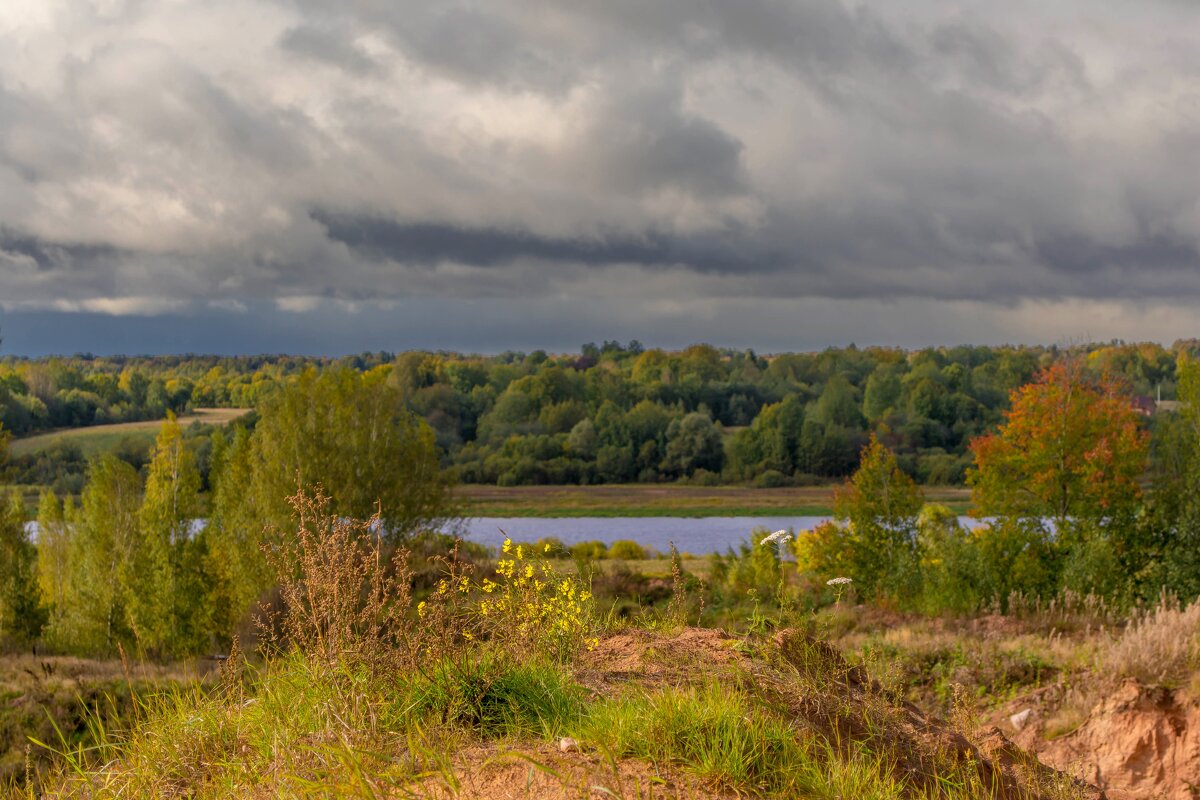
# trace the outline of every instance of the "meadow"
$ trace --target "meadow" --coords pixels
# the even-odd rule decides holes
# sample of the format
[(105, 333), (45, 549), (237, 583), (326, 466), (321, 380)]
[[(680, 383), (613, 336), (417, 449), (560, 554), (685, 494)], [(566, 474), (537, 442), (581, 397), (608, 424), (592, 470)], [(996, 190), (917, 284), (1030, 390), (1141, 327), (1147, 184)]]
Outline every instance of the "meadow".
[[(66, 441), (78, 446), (86, 457), (112, 452), (122, 441), (130, 438), (143, 442), (148, 446), (152, 444), (162, 424), (161, 418), (141, 421), (96, 425), (85, 427), (59, 429), (13, 439), (9, 446), (9, 452), (13, 457), (35, 454), (60, 441)], [(240, 408), (198, 408), (190, 412), (179, 415), (177, 420), (181, 426), (189, 426), (195, 423), (208, 426), (224, 426), (246, 415), (250, 409)]]

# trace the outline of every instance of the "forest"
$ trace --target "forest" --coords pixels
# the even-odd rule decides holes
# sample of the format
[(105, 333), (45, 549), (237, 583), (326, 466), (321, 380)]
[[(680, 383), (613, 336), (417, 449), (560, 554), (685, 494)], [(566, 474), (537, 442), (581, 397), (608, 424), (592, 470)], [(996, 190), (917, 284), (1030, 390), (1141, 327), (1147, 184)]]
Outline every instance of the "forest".
[[(1116, 350), (1065, 352), (1035, 372), (1036, 351), (1005, 351), (970, 372), (976, 392), (985, 376), (1023, 363), (1032, 375), (971, 424), (962, 424), (965, 471), (974, 515), (990, 522), (969, 532), (947, 508), (929, 504), (904, 463), (903, 411), (885, 410), (870, 428), (850, 379), (837, 372), (803, 405), (798, 391), (770, 404), (722, 444), (706, 405), (638, 399), (626, 412), (608, 398), (588, 417), (583, 399), (540, 402), (528, 398), (590, 396), (603, 375), (616, 376), (611, 386), (628, 389), (648, 354), (628, 354), (579, 370), (561, 364), (473, 362), (412, 353), (369, 369), (343, 363), (281, 375), (250, 418), (208, 432), (186, 431), (169, 412), (140, 470), (117, 451), (88, 458), (79, 497), (45, 488), (38, 504), (36, 546), (23, 527), (27, 515), (20, 492), (13, 492), (2, 518), (0, 629), (7, 640), (84, 653), (112, 653), (118, 646), (157, 658), (184, 656), (226, 643), (276, 584), (270, 554), (283, 544), (294, 513), (285, 498), (320, 487), (340, 517), (376, 520), (377, 532), (390, 545), (445, 547), (449, 539), (438, 527), (460, 514), (452, 488), (475, 464), (466, 457), (500, 436), (501, 419), (555, 419), (564, 405), (584, 414), (563, 433), (516, 432), (511, 422), (496, 458), (532, 442), (563, 442), (564, 449), (581, 453), (588, 438), (599, 470), (608, 450), (634, 447), (609, 443), (619, 430), (646, 451), (663, 446), (659, 470), (696, 479), (698, 453), (710, 458), (711, 476), (795, 479), (806, 430), (838, 431), (855, 450), (844, 453), (849, 480), (835, 492), (834, 519), (793, 543), (799, 570), (817, 576), (853, 575), (858, 596), (935, 613), (972, 613), (992, 603), (1004, 608), (1015, 591), (1047, 599), (1066, 591), (1128, 605), (1169, 591), (1186, 600), (1200, 595), (1198, 504), (1200, 368), (1185, 349), (1170, 372), (1173, 408), (1149, 418), (1130, 400), (1129, 380), (1108, 367)], [(476, 440), (447, 451), (446, 429), (420, 399), (454, 392), (438, 375), (461, 381), (465, 369), (478, 368), (472, 391), (484, 395), (490, 373), (526, 370), (510, 382), (479, 420)], [(914, 405), (911, 375), (932, 373), (932, 355), (913, 354), (906, 378), (895, 378), (894, 402)], [(692, 349), (664, 361), (686, 365), (711, 352), (714, 364), (752, 366), (751, 356)], [(713, 592), (730, 576), (733, 597), (769, 594), (772, 587), (747, 585), (717, 559)], [(881, 374), (893, 375), (894, 362), (867, 371), (866, 406), (873, 409)], [(882, 357), (850, 350), (812, 357), (817, 364)], [(684, 378), (653, 384), (680, 393), (693, 371), (678, 367)], [(937, 374), (964, 372), (954, 360)], [(626, 381), (618, 366), (629, 361), (633, 378)], [(568, 458), (545, 453), (537, 464)], [(772, 376), (782, 357), (766, 365)]]
[[(967, 443), (999, 423), (1012, 391), (1069, 350), (1080, 355), (1088, 371), (1120, 382), (1122, 392), (1158, 425), (1155, 400), (1175, 400), (1177, 356), (1200, 349), (1194, 340), (1171, 345), (1110, 343), (1076, 347), (952, 347), (907, 351), (896, 348), (832, 348), (820, 352), (765, 355), (698, 344), (674, 353), (610, 341), (584, 345), (578, 354), (518, 353), (478, 356), (444, 352), (374, 353), (342, 358), (169, 356), (136, 358), (81, 356), (33, 360), (9, 357), (0, 362), (0, 425), (13, 436), (138, 420), (157, 420), (199, 407), (255, 408), (309, 370), (346, 369), (377, 376), (398, 392), (405, 406), (432, 427), (442, 465), (452, 469), (459, 483), (514, 485), (685, 482), (701, 485), (735, 484), (768, 487), (816, 484), (846, 477), (856, 467), (860, 451), (872, 433), (891, 449), (903, 471), (925, 485), (962, 485), (971, 461)], [(7, 482), (78, 494), (83, 486), (88, 455), (66, 440), (35, 452), (13, 455)], [(207, 492), (212, 453), (207, 431), (186, 431)], [(128, 439), (112, 448), (131, 466), (144, 471), (149, 460), (149, 440)]]

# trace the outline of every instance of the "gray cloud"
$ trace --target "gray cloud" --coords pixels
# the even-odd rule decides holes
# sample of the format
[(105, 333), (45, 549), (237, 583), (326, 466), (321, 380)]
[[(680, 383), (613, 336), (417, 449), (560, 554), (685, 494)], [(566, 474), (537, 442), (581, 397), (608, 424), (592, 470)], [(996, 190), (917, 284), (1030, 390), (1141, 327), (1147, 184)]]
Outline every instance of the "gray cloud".
[(638, 296), (649, 302), (714, 304), (732, 315), (746, 303), (813, 297), (902, 303), (977, 302), (1007, 313), (1035, 302), (1172, 303), (1200, 293), (1200, 32), (1186, 3), (959, 4), (757, 0), (734, 3), (532, 0), (488, 2), (224, 0), (197, 5), (68, 2), (0, 7), (0, 307), (131, 314), (207, 308), (312, 307), (314, 300), (398, 302), (411, 298), (591, 297), (602, 313)]

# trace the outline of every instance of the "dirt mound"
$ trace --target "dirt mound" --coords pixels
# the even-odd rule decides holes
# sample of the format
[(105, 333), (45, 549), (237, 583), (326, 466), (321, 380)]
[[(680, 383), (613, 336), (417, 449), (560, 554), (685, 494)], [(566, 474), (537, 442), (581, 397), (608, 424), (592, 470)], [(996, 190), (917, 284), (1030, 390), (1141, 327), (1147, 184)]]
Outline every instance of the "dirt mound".
[(686, 628), (674, 634), (635, 629), (624, 630), (601, 640), (595, 649), (583, 657), (579, 675), (581, 682), (594, 689), (601, 690), (608, 686), (632, 682), (644, 685), (654, 685), (666, 682), (690, 682), (711, 676), (713, 669), (734, 671), (749, 669), (750, 660), (736, 649), (740, 641), (719, 630), (698, 628)]
[(834, 742), (872, 741), (872, 750), (891, 754), (894, 770), (922, 789), (935, 792), (947, 767), (977, 771), (981, 784), (990, 788), (990, 796), (996, 800), (1033, 800), (1058, 791), (1065, 785), (1071, 785), (1074, 796), (1089, 800), (1105, 800), (1105, 792), (1047, 766), (1009, 740), (997, 727), (978, 734), (974, 743), (952, 729), (945, 721), (921, 711), (917, 706), (886, 695), (879, 683), (870, 681), (862, 668), (848, 664), (835, 647), (799, 632), (787, 630), (774, 638), (782, 657), (803, 675), (823, 679), (818, 690), (787, 699), (789, 707), (816, 729), (825, 731)]
[(552, 745), (544, 744), (533, 748), (525, 747), (519, 753), (492, 746), (481, 746), (461, 751), (454, 758), (455, 777), (452, 782), (439, 778), (427, 780), (421, 788), (421, 797), (433, 800), (589, 800), (602, 797), (643, 798), (650, 800), (724, 800), (736, 797), (709, 787), (694, 777), (634, 759), (610, 760), (597, 753), (579, 752), (563, 753)]
[(1047, 764), (1071, 773), (1105, 789), (1113, 800), (1132, 800), (1136, 798), (1163, 798), (1167, 800), (1194, 800), (1200, 796), (1200, 703), (1180, 691), (1148, 687), (1134, 680), (1127, 680), (1092, 709), (1081, 725), (1065, 735), (1048, 740), (1037, 698), (1028, 698), (1011, 706), (1023, 705), (1034, 710), (1029, 723), (1014, 737)]

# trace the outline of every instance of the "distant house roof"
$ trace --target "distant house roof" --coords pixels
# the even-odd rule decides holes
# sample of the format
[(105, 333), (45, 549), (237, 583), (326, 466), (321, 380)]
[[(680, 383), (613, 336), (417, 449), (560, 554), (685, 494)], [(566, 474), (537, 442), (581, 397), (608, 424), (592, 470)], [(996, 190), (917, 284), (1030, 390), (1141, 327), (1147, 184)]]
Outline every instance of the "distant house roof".
[(1159, 412), (1177, 412), (1179, 408), (1179, 401), (1175, 400), (1159, 400), (1156, 404), (1156, 410)]

